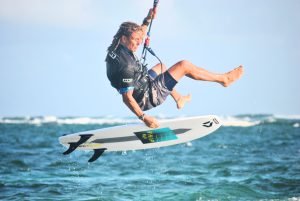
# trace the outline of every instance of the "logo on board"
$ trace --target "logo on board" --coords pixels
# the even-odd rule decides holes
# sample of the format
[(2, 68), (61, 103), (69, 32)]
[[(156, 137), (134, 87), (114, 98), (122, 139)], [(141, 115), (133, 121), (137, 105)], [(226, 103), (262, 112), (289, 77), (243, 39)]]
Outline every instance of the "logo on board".
[(214, 124), (212, 123), (219, 124), (218, 120), (214, 118), (212, 121), (209, 121), (205, 122), (202, 124), (203, 126), (208, 128), (212, 126)]

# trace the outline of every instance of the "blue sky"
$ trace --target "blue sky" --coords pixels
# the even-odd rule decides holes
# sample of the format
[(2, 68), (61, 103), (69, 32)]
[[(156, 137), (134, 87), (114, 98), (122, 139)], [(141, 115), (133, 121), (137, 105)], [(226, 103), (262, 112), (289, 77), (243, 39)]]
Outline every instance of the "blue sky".
[[(186, 59), (197, 65), (214, 72), (226, 72), (242, 63), (246, 67), (243, 78), (228, 88), (224, 88), (215, 83), (199, 82), (184, 77), (176, 87), (182, 94), (192, 93), (192, 100), (183, 110), (178, 110), (171, 97), (161, 106), (146, 113), (153, 115), (202, 115), (209, 114), (226, 115), (267, 113), (278, 114), (300, 114), (300, 96), (299, 92), (300, 80), (300, 0), (220, 0), (202, 1), (160, 0), (157, 17), (154, 22), (151, 37), (151, 47), (166, 65), (170, 66), (182, 59)], [(0, 0), (0, 116), (29, 116), (44, 115), (67, 116), (101, 116), (105, 115), (122, 116), (134, 116), (122, 102), (121, 97), (110, 85), (107, 79), (104, 59), (106, 54), (106, 50), (118, 28), (119, 24), (126, 20), (141, 23), (154, 1), (150, 0), (41, 0)], [(156, 64), (157, 60), (148, 55), (149, 66)]]

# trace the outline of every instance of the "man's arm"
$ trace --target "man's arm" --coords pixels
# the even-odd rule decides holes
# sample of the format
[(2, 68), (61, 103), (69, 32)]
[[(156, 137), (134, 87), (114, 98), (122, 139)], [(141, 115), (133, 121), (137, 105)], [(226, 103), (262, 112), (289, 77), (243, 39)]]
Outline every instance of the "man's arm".
[(147, 33), (148, 27), (148, 26), (150, 23), (152, 18), (153, 20), (156, 16), (156, 9), (153, 10), (152, 7), (149, 11), (147, 16), (144, 20), (142, 25), (141, 25), (143, 33), (143, 37), (144, 39)]
[(133, 97), (133, 90), (131, 90), (122, 94), (123, 101), (127, 106), (136, 116), (140, 117), (144, 115), (143, 119), (144, 123), (149, 127), (151, 128), (155, 128), (159, 127), (159, 124), (156, 119), (150, 116), (146, 115), (145, 116), (144, 113), (141, 109), (136, 101)]

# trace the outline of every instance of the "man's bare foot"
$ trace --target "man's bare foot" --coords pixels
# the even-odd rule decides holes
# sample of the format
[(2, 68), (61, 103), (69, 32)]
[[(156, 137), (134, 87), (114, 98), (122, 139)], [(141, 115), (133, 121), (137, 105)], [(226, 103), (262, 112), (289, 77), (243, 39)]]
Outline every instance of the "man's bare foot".
[(225, 87), (227, 87), (234, 82), (240, 78), (243, 74), (243, 72), (244, 70), (242, 65), (240, 65), (240, 66), (229, 72), (225, 74), (225, 78), (223, 83), (220, 83)]
[(186, 96), (182, 96), (176, 101), (177, 105), (177, 108), (180, 109), (184, 107), (185, 103), (190, 101), (191, 99), (191, 95), (189, 94)]

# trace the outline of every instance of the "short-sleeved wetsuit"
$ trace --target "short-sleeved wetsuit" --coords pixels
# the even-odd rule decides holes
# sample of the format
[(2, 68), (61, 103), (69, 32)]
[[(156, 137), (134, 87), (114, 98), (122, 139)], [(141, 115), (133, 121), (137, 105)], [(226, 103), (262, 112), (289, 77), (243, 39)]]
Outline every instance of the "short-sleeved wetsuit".
[(142, 65), (133, 52), (124, 46), (120, 45), (115, 51), (108, 52), (106, 59), (107, 76), (110, 81), (112, 86), (121, 94), (125, 93), (133, 89), (133, 96), (136, 101), (139, 105), (143, 111), (148, 110), (159, 105), (163, 102), (173, 89), (177, 82), (170, 74), (167, 70), (165, 73), (158, 75), (152, 70), (149, 70), (149, 74), (147, 67)]

